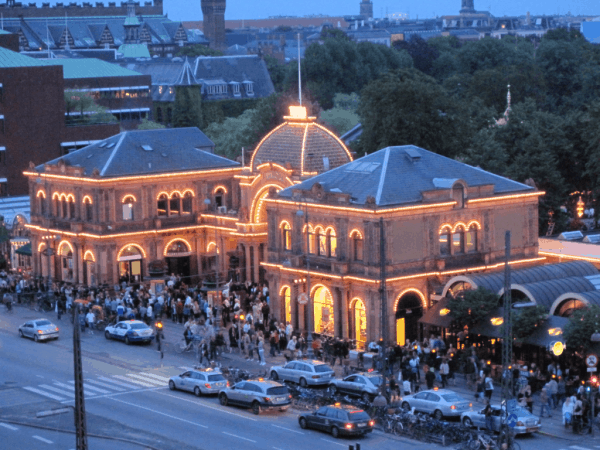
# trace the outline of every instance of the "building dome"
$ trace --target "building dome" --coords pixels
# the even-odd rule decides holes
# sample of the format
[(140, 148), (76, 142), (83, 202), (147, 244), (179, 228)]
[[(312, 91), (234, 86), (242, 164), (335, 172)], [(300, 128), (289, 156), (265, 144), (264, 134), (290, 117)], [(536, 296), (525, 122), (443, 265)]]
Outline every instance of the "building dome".
[(287, 168), (291, 168), (295, 173), (301, 176), (312, 176), (340, 166), (353, 160), (352, 155), (342, 141), (328, 129), (316, 123), (314, 117), (307, 117), (305, 108), (291, 106), (290, 111), (290, 116), (284, 116), (285, 122), (274, 129), (261, 140), (256, 148), (252, 158), (251, 165), (253, 170), (261, 164), (269, 162), (277, 163)]

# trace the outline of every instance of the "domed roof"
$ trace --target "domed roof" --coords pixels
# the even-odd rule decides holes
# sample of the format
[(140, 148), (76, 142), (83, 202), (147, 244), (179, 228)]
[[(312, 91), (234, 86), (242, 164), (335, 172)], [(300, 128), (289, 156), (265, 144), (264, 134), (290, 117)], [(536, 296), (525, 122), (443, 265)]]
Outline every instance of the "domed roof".
[(285, 116), (286, 121), (274, 129), (264, 137), (258, 145), (252, 157), (251, 165), (254, 170), (261, 163), (272, 162), (280, 164), (285, 167), (290, 164), (292, 169), (300, 175), (315, 175), (340, 166), (353, 160), (351, 154), (343, 142), (328, 129), (316, 123), (314, 117), (307, 117), (305, 107), (290, 107), (290, 116)]

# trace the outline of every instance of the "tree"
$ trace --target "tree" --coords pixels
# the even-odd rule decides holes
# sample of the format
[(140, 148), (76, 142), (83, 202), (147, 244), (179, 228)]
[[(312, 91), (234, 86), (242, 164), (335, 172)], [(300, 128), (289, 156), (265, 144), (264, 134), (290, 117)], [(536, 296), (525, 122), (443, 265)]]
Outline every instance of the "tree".
[(470, 328), (488, 317), (490, 313), (498, 307), (499, 300), (496, 294), (482, 287), (479, 287), (475, 290), (471, 290), (463, 291), (462, 295), (451, 298), (448, 303), (448, 307), (454, 324), (458, 329), (462, 329), (466, 326)]
[(137, 128), (139, 130), (145, 130), (162, 129), (166, 128), (165, 126), (159, 123), (146, 119), (142, 119), (140, 123)]
[(331, 109), (322, 111), (320, 115), (321, 121), (338, 135), (341, 135), (351, 129), (360, 122), (360, 118), (356, 112), (359, 102), (359, 96), (354, 93), (350, 95), (344, 94), (336, 94), (334, 98), (334, 107)]
[(528, 61), (533, 61), (533, 46), (530, 42), (522, 41), (522, 45), (509, 45), (509, 41), (495, 39), (488, 37), (477, 41), (470, 41), (464, 44), (457, 53), (458, 67), (461, 72), (473, 74), (479, 70), (493, 69), (501, 66), (516, 65), (520, 65)]
[(600, 332), (600, 307), (592, 304), (582, 309), (576, 309), (569, 318), (569, 321), (564, 329), (563, 334), (565, 341), (567, 347), (573, 350), (586, 351), (591, 348), (592, 344), (590, 340), (593, 333)]
[(334, 38), (333, 39), (351, 40), (350, 39), (346, 33), (340, 29), (327, 27), (323, 27), (320, 34), (320, 37), (322, 40)]
[(414, 66), (417, 69), (427, 74), (431, 74), (434, 61), (440, 56), (439, 50), (434, 46), (429, 45), (428, 41), (427, 41), (415, 33), (409, 40), (398, 40), (394, 42), (393, 47), (399, 50), (406, 50), (413, 60)]
[(543, 305), (537, 305), (536, 306), (521, 308), (513, 312), (512, 323), (512, 335), (521, 343), (524, 339), (532, 334), (539, 326), (540, 328), (548, 316), (548, 311)]
[(287, 70), (285, 65), (279, 62), (277, 59), (270, 55), (264, 55), (263, 58), (272, 81), (276, 92), (280, 92), (283, 88)]
[(252, 127), (256, 120), (257, 110), (253, 109), (245, 110), (240, 116), (233, 118), (227, 118), (221, 123), (216, 122), (212, 123), (204, 130), (206, 135), (215, 143), (215, 153), (233, 160), (237, 159), (241, 154), (242, 147), (250, 149), (253, 143), (252, 132)]
[(68, 90), (64, 92), (65, 108), (68, 123), (84, 123), (88, 124), (111, 123), (118, 121), (114, 115), (109, 112), (106, 108), (97, 104), (89, 92), (85, 92), (74, 90)]
[(456, 101), (432, 78), (424, 75), (414, 69), (395, 71), (382, 76), (365, 87), (361, 93), (359, 113), (363, 127), (363, 133), (360, 140), (361, 153), (375, 151), (388, 146), (397, 145), (416, 145), (443, 155), (453, 157), (461, 152), (469, 141), (472, 134), (465, 110), (460, 103)]
[(177, 128), (180, 127), (202, 127), (202, 114), (200, 88), (197, 86), (177, 86), (175, 90), (175, 99), (173, 111), (173, 126)]
[(208, 46), (200, 44), (194, 44), (196, 45), (186, 46), (182, 47), (177, 53), (176, 56), (183, 57), (187, 56), (194, 58), (200, 56), (223, 56), (223, 52), (221, 51), (210, 48)]

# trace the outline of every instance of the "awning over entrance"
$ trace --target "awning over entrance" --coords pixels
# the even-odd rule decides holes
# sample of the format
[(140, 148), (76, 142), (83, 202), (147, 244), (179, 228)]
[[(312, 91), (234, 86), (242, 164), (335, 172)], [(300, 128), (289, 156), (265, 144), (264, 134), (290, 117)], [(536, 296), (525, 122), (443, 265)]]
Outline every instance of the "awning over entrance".
[(31, 243), (28, 243), (19, 248), (14, 252), (17, 254), (28, 256), (32, 256), (32, 252)]
[(450, 328), (452, 321), (452, 319), (449, 313), (450, 312), (448, 307), (449, 299), (445, 298), (436, 303), (426, 312), (424, 316), (419, 319), (419, 322), (424, 324), (431, 325), (444, 328)]

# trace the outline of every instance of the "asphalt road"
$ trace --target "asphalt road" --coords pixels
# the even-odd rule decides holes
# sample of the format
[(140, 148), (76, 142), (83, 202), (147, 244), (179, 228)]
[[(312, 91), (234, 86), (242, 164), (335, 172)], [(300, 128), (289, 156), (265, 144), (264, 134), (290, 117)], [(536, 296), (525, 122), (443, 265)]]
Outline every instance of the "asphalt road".
[[(317, 431), (299, 429), (296, 410), (265, 412), (258, 416), (245, 409), (221, 406), (215, 397), (198, 398), (189, 393), (169, 390), (166, 381), (193, 364), (193, 355), (167, 353), (161, 366), (156, 346), (126, 345), (122, 342), (108, 341), (100, 333), (90, 334), (82, 335), (82, 350), (85, 384), (85, 401), (90, 449), (154, 449), (167, 450), (244, 448), (249, 449), (302, 450), (311, 449), (336, 450), (360, 443), (362, 449), (432, 449), (438, 446), (389, 436), (377, 431), (362, 439), (336, 439)], [(75, 447), (72, 407), (73, 403), (73, 382), (72, 327), (67, 317), (57, 322), (53, 314), (42, 314), (16, 307), (13, 314), (8, 315), (0, 308), (0, 448), (47, 449), (71, 449)], [(585, 436), (572, 440), (543, 435), (519, 438), (522, 449), (569, 450), (589, 450), (600, 448), (600, 439)], [(25, 320), (47, 316), (61, 328), (61, 338), (57, 341), (38, 343), (18, 337), (17, 328)], [(176, 339), (179, 334), (178, 325), (167, 324), (167, 340)], [(38, 413), (53, 410), (61, 413), (37, 418)], [(252, 365), (244, 361), (237, 361), (241, 365)]]

